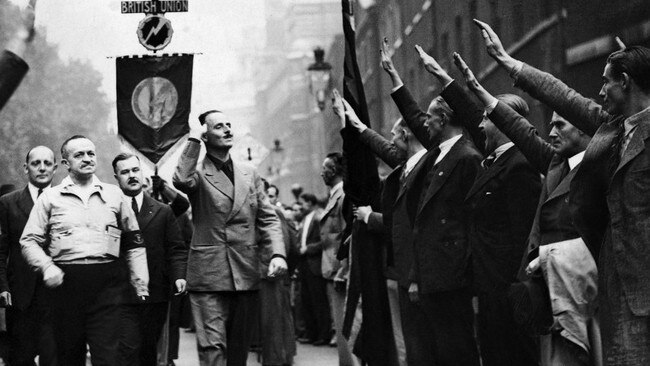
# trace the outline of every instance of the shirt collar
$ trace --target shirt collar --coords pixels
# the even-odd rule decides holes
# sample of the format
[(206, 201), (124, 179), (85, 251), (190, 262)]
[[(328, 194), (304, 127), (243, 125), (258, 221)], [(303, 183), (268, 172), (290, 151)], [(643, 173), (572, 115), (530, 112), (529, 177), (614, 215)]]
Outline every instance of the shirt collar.
[(405, 174), (407, 174), (412, 170), (422, 157), (426, 154), (427, 150), (425, 149), (421, 149), (407, 160), (404, 168)]
[(582, 151), (582, 152), (576, 154), (568, 159), (568, 163), (570, 168), (570, 170), (574, 169), (582, 160), (584, 156), (585, 152), (586, 151)]
[(222, 170), (224, 166), (227, 166), (231, 168), (232, 171), (232, 160), (229, 154), (228, 158), (224, 161), (223, 161), (215, 157), (209, 156), (211, 155), (206, 154), (206, 155), (215, 166), (218, 170)]
[(144, 194), (142, 190), (140, 193), (135, 196), (134, 195), (137, 204), (138, 210), (141, 210), (143, 203)]
[(624, 124), (624, 132), (626, 136), (633, 131), (638, 125), (641, 120), (647, 119), (650, 114), (650, 107), (649, 107), (625, 119)]
[[(70, 176), (68, 175), (62, 180), (60, 185), (63, 187), (67, 187), (75, 184), (72, 180)], [(101, 188), (102, 186), (102, 182), (95, 176), (97, 175), (93, 175), (91, 179), (91, 185), (94, 186)]]
[(492, 154), (489, 155), (495, 155), (495, 161), (504, 153), (509, 149), (514, 146), (514, 143), (512, 142), (508, 142), (504, 144), (503, 144), (496, 148)]
[(329, 196), (331, 197), (337, 192), (343, 189), (343, 181), (338, 182), (336, 185), (331, 188)]
[(444, 141), (439, 144), (439, 148), (441, 151), (449, 151), (454, 144), (462, 138), (462, 134), (458, 135)]
[[(32, 199), (33, 202), (35, 203), (38, 197), (38, 192), (39, 188), (34, 185), (30, 182), (28, 182), (28, 190)], [(49, 183), (46, 187), (42, 188), (44, 190), (52, 186)]]

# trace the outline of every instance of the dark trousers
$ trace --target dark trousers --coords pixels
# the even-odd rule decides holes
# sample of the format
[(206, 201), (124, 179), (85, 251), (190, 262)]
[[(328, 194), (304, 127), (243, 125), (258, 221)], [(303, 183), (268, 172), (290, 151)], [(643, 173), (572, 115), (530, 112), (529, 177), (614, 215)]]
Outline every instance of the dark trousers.
[(119, 365), (117, 358), (120, 312), (120, 295), (127, 280), (122, 267), (116, 262), (101, 264), (87, 264), (65, 265), (59, 266), (65, 274), (63, 285), (48, 291), (48, 296), (50, 300), (59, 365), (72, 366), (86, 366), (86, 344), (90, 349), (92, 366), (108, 366)]
[(300, 266), (301, 296), (301, 310), (305, 323), (306, 333), (303, 337), (313, 340), (323, 340), (329, 342), (331, 335), (331, 327), (332, 321), (330, 313), (326, 287), (327, 281), (321, 276), (313, 274), (309, 269), (306, 262)]
[(523, 332), (513, 319), (511, 309), (507, 299), (507, 290), (500, 291), (496, 290), (492, 292), (479, 291), (478, 296), (479, 305), (478, 322), (478, 330), (480, 345), (480, 351), (483, 366), (526, 366), (539, 364), (539, 349), (537, 337), (533, 337)]
[(45, 288), (41, 284), (37, 284), (31, 304), (25, 309), (19, 309), (15, 307), (8, 307), (6, 311), (8, 336), (10, 340), (10, 349), (9, 364), (16, 366), (35, 366), (34, 359), (39, 354), (39, 363), (41, 366), (56, 365), (56, 349), (49, 308), (44, 305)]
[(252, 338), (253, 329), (259, 320), (259, 291), (228, 291), (226, 292), (193, 292), (189, 294), (192, 307), (193, 318), (195, 323), (200, 366), (245, 366)]
[(429, 294), (420, 294), (418, 302), (414, 303), (410, 301), (407, 289), (400, 286), (399, 300), (408, 366), (434, 365), (439, 366), (479, 366), (479, 360), (478, 353), (473, 334), (473, 310), (471, 300), (471, 293), (465, 289)]
[(169, 343), (168, 360), (170, 361), (178, 358), (179, 345), (180, 335), (179, 331), (181, 320), (182, 302), (187, 300), (187, 295), (182, 295), (180, 296), (173, 296), (170, 300), (169, 327)]
[(126, 304), (122, 306), (122, 313), (120, 339), (119, 345), (120, 365), (125, 366), (157, 366), (157, 346), (166, 318), (168, 302), (160, 303), (134, 304)]

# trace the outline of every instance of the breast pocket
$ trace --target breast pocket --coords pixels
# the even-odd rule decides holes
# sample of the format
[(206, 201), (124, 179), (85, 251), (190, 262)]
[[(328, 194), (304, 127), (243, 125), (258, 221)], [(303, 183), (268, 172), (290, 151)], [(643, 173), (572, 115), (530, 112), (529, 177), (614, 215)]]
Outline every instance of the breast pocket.
[(106, 236), (107, 243), (106, 250), (107, 253), (115, 257), (119, 257), (120, 251), (121, 234), (122, 232), (121, 230), (115, 227), (111, 226), (107, 227)]

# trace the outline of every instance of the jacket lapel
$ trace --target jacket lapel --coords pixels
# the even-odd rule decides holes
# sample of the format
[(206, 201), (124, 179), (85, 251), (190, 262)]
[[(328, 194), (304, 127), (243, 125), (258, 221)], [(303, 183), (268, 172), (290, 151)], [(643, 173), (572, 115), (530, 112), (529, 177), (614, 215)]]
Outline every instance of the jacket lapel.
[(650, 133), (650, 121), (640, 121), (626, 149), (616, 170), (615, 175), (626, 165), (638, 155), (645, 149), (645, 140), (649, 137)]
[[(234, 190), (234, 194), (233, 207), (228, 218), (229, 221), (239, 211), (246, 200), (249, 190), (250, 186), (254, 184), (250, 180), (249, 173), (244, 171), (240, 170), (237, 165), (233, 162)], [(228, 182), (230, 181), (225, 174), (221, 173)]]
[[(404, 184), (400, 185), (398, 194), (394, 202), (394, 206), (399, 201), (408, 190), (408, 188), (412, 187), (417, 177), (425, 166), (429, 166), (425, 162), (431, 159), (435, 160), (436, 156), (431, 152), (434, 150), (430, 150), (423, 156), (422, 156), (418, 162), (413, 168), (409, 174), (406, 178)], [(401, 169), (399, 173), (401, 176)], [(401, 168), (404, 169), (404, 166)]]
[(27, 218), (28, 217), (33, 207), (34, 203), (32, 200), (29, 190), (30, 189), (26, 186), (21, 193), (19, 198), (18, 205), (20, 209), (24, 214)]
[(204, 174), (209, 182), (216, 188), (226, 196), (232, 200), (233, 200), (233, 185), (229, 178), (227, 177), (225, 173), (217, 169), (209, 158), (206, 156), (203, 163), (204, 169)]
[(472, 187), (466, 197), (466, 200), (470, 198), (478, 192), (484, 186), (491, 180), (499, 174), (506, 166), (509, 159), (513, 156), (516, 151), (516, 147), (513, 146), (507, 150), (498, 158), (494, 164), (480, 174)]
[(328, 200), (328, 201), (327, 205), (321, 218), (321, 222), (324, 220), (335, 207), (339, 199), (343, 194), (343, 190), (341, 189), (340, 189), (333, 193), (335, 194)]
[(152, 198), (145, 193), (143, 196), (143, 203), (141, 208), (138, 213), (137, 218), (138, 223), (141, 231), (142, 231), (147, 227), (151, 220), (156, 214), (159, 209), (154, 203)]
[(579, 163), (577, 166), (566, 174), (566, 175), (549, 195), (545, 202), (547, 202), (556, 198), (564, 195), (569, 193), (570, 187), (571, 182), (577, 171), (580, 165)]
[(427, 192), (424, 199), (418, 204), (417, 216), (428, 202), (440, 189), (442, 187), (457, 164), (459, 160), (458, 150), (467, 143), (463, 136), (459, 141), (456, 142), (442, 160), (438, 163), (437, 167), (433, 167), (427, 174), (435, 174), (431, 179), (429, 187), (427, 188)]

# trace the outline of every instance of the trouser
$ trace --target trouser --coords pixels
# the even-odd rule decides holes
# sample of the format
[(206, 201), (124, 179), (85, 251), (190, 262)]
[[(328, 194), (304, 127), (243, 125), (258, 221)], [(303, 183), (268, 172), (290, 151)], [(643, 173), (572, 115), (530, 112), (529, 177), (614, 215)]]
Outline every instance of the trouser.
[(419, 301), (415, 303), (411, 302), (406, 288), (400, 287), (399, 296), (403, 330), (405, 341), (408, 366), (434, 365), (439, 366), (479, 366), (478, 352), (473, 334), (473, 310), (470, 290), (464, 289), (419, 295)]
[(595, 366), (600, 365), (597, 363), (593, 363), (589, 354), (582, 348), (576, 344), (562, 336), (559, 331), (553, 331), (551, 334), (540, 336), (541, 354), (541, 366)]
[(179, 296), (173, 296), (170, 300), (169, 323), (169, 345), (168, 360), (173, 360), (178, 358), (179, 345), (180, 335), (179, 329), (181, 320), (182, 302), (187, 300), (187, 295), (181, 295)]
[(120, 366), (157, 366), (157, 343), (160, 338), (163, 327), (166, 320), (166, 316), (168, 305), (166, 301), (159, 303), (133, 304), (126, 304), (122, 306), (121, 329), (119, 346)]
[(387, 279), (386, 281), (389, 304), (391, 316), (391, 320), (398, 365), (403, 366), (407, 366), (406, 349), (402, 327), (399, 302), (399, 293), (398, 284), (396, 280)]
[(513, 318), (511, 308), (507, 296), (507, 290), (495, 290), (491, 292), (478, 291), (479, 308), (478, 317), (478, 333), (480, 344), (480, 350), (483, 366), (526, 366), (539, 364), (539, 348), (536, 337), (531, 336), (522, 331)]
[(300, 267), (301, 293), (301, 308), (306, 330), (305, 337), (311, 340), (321, 340), (329, 342), (330, 338), (331, 324), (331, 318), (326, 287), (327, 281), (321, 276), (313, 274), (310, 270), (306, 262)]
[(193, 292), (189, 294), (192, 307), (192, 311), (196, 328), (197, 344), (200, 366), (246, 366), (248, 352), (252, 339), (252, 333), (255, 325), (258, 320), (259, 302), (259, 296), (258, 291), (226, 291), (222, 292)]
[(48, 291), (48, 296), (50, 300), (59, 365), (72, 366), (86, 366), (86, 344), (91, 352), (91, 362), (93, 366), (108, 366), (119, 365), (117, 358), (120, 312), (119, 300), (126, 280), (126, 275), (121, 272), (125, 269), (115, 262), (100, 264), (87, 264), (59, 265), (65, 274), (63, 285)]
[(354, 366), (357, 364), (353, 357), (349, 346), (345, 338), (342, 333), (342, 329), (345, 313), (345, 300), (346, 296), (345, 292), (340, 292), (335, 290), (333, 281), (327, 281), (327, 294), (330, 305), (330, 307), (335, 329), (339, 360), (339, 366)]
[(6, 312), (7, 320), (7, 329), (10, 342), (10, 347), (9, 364), (17, 366), (33, 366), (35, 357), (39, 354), (39, 362), (40, 366), (56, 365), (56, 348), (50, 314), (50, 309), (44, 303), (45, 289), (41, 283), (37, 283), (32, 300), (28, 307), (24, 309), (19, 309), (16, 307), (8, 307)]

